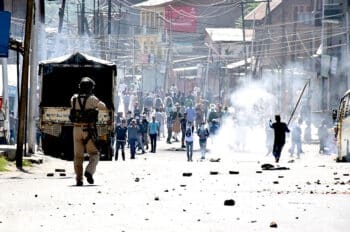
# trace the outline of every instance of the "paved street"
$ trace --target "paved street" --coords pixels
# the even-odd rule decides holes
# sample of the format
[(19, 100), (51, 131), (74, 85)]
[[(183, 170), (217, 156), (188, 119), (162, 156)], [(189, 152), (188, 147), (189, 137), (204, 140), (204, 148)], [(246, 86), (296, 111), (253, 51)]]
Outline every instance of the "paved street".
[[(291, 164), (286, 145), (279, 167), (289, 167), (290, 170), (261, 171), (261, 165), (268, 162), (273, 164), (273, 157), (257, 152), (240, 153), (229, 151), (218, 154), (209, 141), (210, 152), (204, 163), (198, 160), (200, 155), (197, 150), (194, 154), (194, 162), (188, 163), (184, 151), (170, 151), (166, 149), (179, 147), (179, 142), (171, 145), (160, 142), (157, 154), (138, 155), (136, 160), (118, 161), (103, 161), (99, 163), (95, 179), (95, 185), (88, 185), (85, 180), (84, 187), (75, 187), (75, 183), (72, 163), (45, 156), (43, 164), (34, 166), (26, 173), (17, 171), (4, 173), (0, 173), (0, 202), (1, 206), (0, 217), (0, 231), (12, 232), (67, 231), (269, 231), (349, 231), (350, 223), (350, 171), (349, 164), (335, 163), (332, 156), (319, 156), (317, 145), (304, 146), (305, 155)], [(65, 169), (66, 176), (60, 176), (54, 169)], [(233, 206), (225, 206), (224, 202), (231, 199), (235, 201)], [(221, 158), (220, 162), (210, 162), (211, 158)], [(277, 229), (269, 227), (271, 222), (277, 223)], [(188, 178), (183, 173), (193, 173)], [(47, 176), (48, 173), (54, 173), (53, 177)]]

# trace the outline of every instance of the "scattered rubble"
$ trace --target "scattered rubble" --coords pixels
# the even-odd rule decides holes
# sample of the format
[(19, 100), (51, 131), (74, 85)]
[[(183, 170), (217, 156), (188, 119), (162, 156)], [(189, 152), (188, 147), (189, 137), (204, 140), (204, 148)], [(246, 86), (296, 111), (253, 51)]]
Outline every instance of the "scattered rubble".
[(184, 178), (185, 177), (189, 177), (192, 176), (192, 173), (188, 172), (187, 172), (183, 173)]
[(238, 175), (239, 173), (239, 171), (229, 171), (229, 174), (234, 175)]
[(225, 206), (234, 206), (235, 205), (235, 201), (232, 199), (228, 199), (230, 200), (225, 200), (224, 203)]
[(274, 221), (273, 220), (270, 224), (270, 227), (273, 228), (277, 228), (278, 226), (276, 222)]

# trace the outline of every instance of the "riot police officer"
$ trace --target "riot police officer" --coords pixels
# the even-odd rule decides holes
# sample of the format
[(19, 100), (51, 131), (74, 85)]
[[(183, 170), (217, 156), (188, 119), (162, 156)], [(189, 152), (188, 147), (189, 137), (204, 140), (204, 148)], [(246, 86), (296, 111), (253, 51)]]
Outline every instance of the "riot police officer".
[(76, 176), (76, 186), (83, 186), (83, 170), (84, 152), (89, 153), (89, 162), (86, 167), (84, 175), (90, 185), (94, 183), (93, 175), (95, 172), (99, 157), (99, 152), (96, 145), (97, 139), (97, 135), (96, 124), (98, 116), (98, 109), (102, 110), (106, 110), (106, 105), (93, 94), (95, 83), (90, 77), (83, 77), (79, 84), (79, 93), (72, 96), (71, 101), (71, 109), (70, 118), (74, 126), (73, 130), (74, 152), (74, 168)]

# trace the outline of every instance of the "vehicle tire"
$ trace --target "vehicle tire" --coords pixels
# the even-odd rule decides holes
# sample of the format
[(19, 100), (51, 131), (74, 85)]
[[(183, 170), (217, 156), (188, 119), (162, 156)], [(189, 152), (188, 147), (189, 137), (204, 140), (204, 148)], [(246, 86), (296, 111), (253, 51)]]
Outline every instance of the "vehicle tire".
[(43, 133), (42, 136), (41, 140), (42, 142), (42, 148), (45, 155), (47, 155), (57, 157), (60, 153), (61, 152), (57, 151), (58, 138), (49, 134)]

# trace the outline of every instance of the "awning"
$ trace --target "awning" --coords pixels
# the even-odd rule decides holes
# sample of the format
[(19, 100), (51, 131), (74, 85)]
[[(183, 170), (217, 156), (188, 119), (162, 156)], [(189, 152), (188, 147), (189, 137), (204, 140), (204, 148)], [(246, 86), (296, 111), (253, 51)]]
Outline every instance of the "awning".
[[(229, 69), (233, 69), (237, 68), (241, 66), (244, 66), (245, 64), (245, 60), (243, 60), (229, 64), (224, 68)], [(247, 64), (250, 64), (252, 59), (251, 58), (247, 58)]]
[(181, 76), (178, 78), (183, 79), (192, 79), (201, 78), (196, 75), (191, 75), (193, 76)]
[(176, 72), (180, 72), (187, 71), (198, 70), (198, 66), (190, 66), (192, 67), (188, 67), (174, 68), (173, 71)]
[(173, 0), (150, 0), (146, 1), (133, 5), (133, 7), (154, 7), (159, 6), (163, 4), (169, 4), (173, 2)]
[[(209, 37), (211, 41), (216, 42), (243, 42), (243, 30), (240, 28), (205, 28), (205, 30)], [(245, 32), (245, 42), (250, 42), (253, 40), (254, 34), (254, 30), (250, 29), (246, 29)]]

